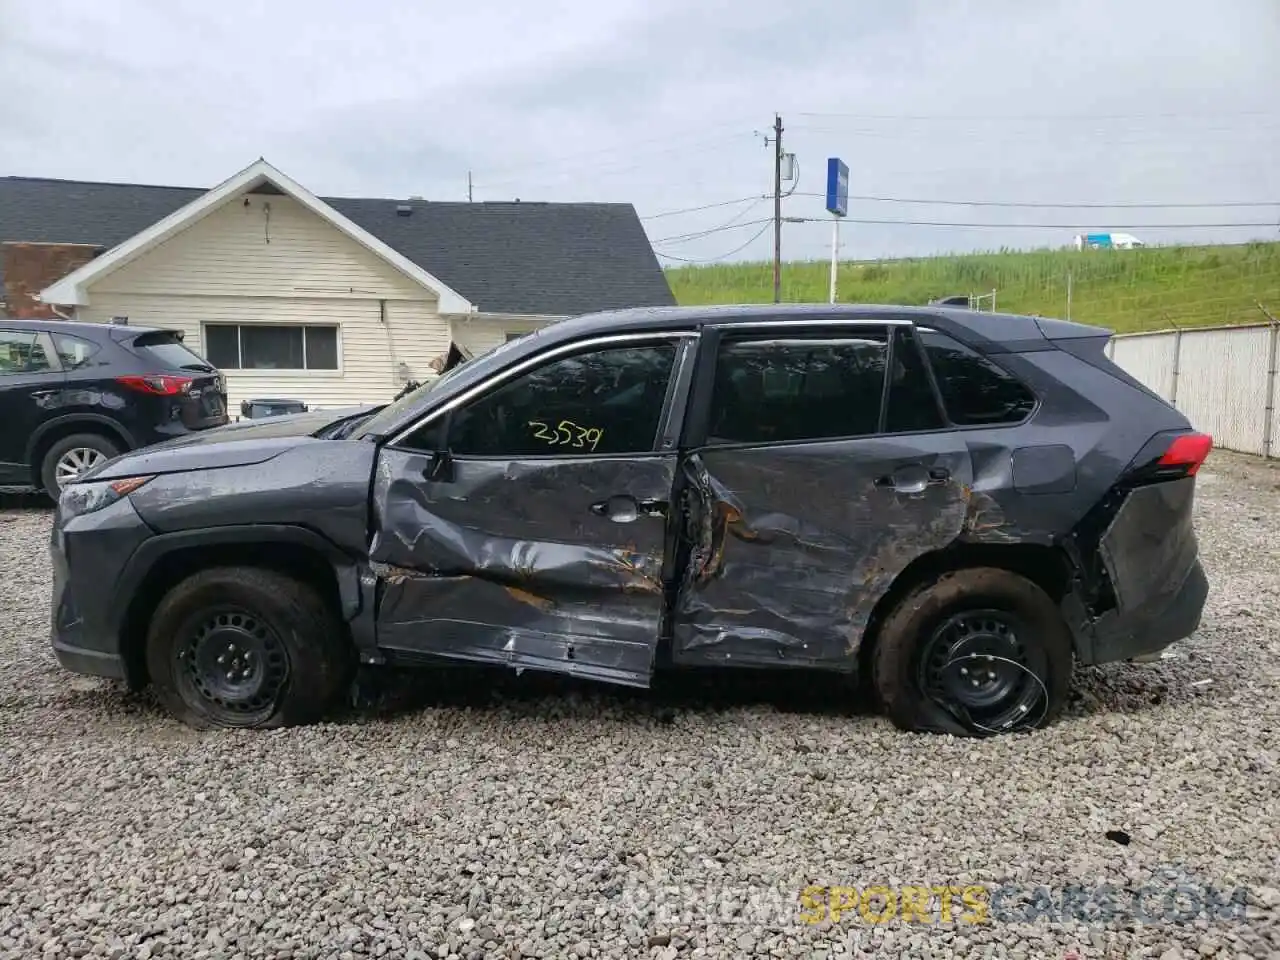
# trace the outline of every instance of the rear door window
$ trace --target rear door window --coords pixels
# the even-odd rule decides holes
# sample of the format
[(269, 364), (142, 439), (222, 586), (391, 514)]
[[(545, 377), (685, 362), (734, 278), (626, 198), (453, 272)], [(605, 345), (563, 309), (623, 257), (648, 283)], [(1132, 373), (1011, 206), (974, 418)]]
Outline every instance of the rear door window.
[(962, 426), (1010, 424), (1023, 422), (1036, 406), (1036, 396), (1011, 374), (989, 359), (951, 337), (938, 331), (922, 328), (918, 332), (935, 375), (945, 408), (952, 423)]
[(166, 368), (188, 370), (202, 372), (212, 372), (214, 368), (210, 363), (189, 349), (175, 334), (167, 332), (145, 333), (135, 338), (130, 345), (133, 352)]
[(884, 388), (888, 340), (885, 328), (852, 329), (844, 326), (724, 336), (716, 362), (707, 444), (766, 443), (860, 437), (878, 433)]
[(0, 329), (0, 375), (13, 375), (53, 371), (54, 367), (47, 354), (45, 345), (48, 341), (36, 331)]

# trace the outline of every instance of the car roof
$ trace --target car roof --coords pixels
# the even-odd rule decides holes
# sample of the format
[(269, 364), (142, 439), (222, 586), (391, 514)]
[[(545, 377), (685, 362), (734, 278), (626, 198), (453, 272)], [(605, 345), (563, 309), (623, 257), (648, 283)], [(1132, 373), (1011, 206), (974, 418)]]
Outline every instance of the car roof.
[(912, 322), (921, 326), (932, 326), (990, 352), (1026, 349), (1038, 343), (1043, 346), (1046, 340), (1109, 336), (1110, 330), (1067, 321), (1014, 314), (998, 314), (942, 305), (916, 306), (879, 304), (810, 304), (786, 303), (641, 308), (585, 314), (557, 322), (538, 331), (530, 339), (546, 344), (588, 335), (673, 329), (695, 329), (710, 326), (792, 321), (803, 322), (862, 319), (872, 322)]
[(622, 335), (697, 330), (707, 326), (734, 326), (769, 321), (819, 322), (860, 319), (870, 323), (914, 323), (920, 327), (936, 329), (988, 354), (1054, 349), (1054, 341), (1111, 337), (1110, 330), (1067, 321), (1019, 315), (986, 313), (969, 309), (875, 304), (796, 304), (792, 303), (639, 308), (582, 315), (554, 322), (484, 353), (446, 374), (450, 381), (438, 392), (433, 392), (407, 404), (395, 414), (394, 425), (386, 430), (390, 436), (414, 421), (425, 408), (465, 392), (501, 368), (518, 363), (542, 350), (577, 341)]
[(72, 335), (79, 334), (83, 336), (106, 335), (116, 339), (115, 331), (125, 331), (130, 336), (146, 333), (161, 332), (177, 333), (175, 329), (162, 327), (99, 323), (53, 319), (18, 319), (0, 318), (0, 324), (10, 329), (43, 331), (47, 332), (62, 331)]

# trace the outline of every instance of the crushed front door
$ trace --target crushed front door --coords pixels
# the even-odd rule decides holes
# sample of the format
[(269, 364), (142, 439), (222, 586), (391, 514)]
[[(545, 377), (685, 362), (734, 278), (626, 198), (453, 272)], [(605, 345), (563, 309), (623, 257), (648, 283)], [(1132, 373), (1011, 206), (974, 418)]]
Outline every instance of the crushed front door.
[(381, 452), (374, 490), (375, 529), (370, 554), (379, 578), (378, 643), (386, 650), (563, 672), (630, 685), (648, 685), (663, 617), (669, 505), (675, 477), (683, 391), (697, 339), (677, 336), (625, 335), (600, 339), (525, 362), (463, 397), (456, 408)]

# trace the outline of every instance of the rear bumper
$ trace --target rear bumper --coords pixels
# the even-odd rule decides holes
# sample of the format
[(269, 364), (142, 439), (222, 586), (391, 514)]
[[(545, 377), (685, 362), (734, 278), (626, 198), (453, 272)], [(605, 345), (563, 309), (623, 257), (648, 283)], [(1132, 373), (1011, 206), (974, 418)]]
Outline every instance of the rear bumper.
[(1081, 644), (1082, 662), (1096, 664), (1156, 656), (1172, 644), (1193, 634), (1199, 627), (1210, 584), (1200, 563), (1197, 559), (1184, 581), (1165, 605), (1126, 615), (1112, 612), (1093, 623), (1088, 644)]
[(227, 415), (220, 419), (196, 426), (190, 426), (180, 421), (170, 421), (140, 432), (138, 447), (144, 447), (226, 425), (231, 421)]
[(1115, 607), (1077, 629), (1079, 659), (1085, 663), (1104, 663), (1149, 656), (1194, 633), (1199, 626), (1209, 590), (1208, 580), (1198, 557), (1198, 547), (1193, 525), (1194, 477), (1141, 487), (1129, 494), (1100, 540), (1099, 551), (1115, 596)]

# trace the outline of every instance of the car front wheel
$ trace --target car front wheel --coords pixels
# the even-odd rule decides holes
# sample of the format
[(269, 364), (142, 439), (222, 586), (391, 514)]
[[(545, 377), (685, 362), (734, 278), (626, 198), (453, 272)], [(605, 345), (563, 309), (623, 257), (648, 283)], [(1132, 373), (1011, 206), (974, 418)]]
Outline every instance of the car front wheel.
[(179, 583), (162, 599), (150, 622), (146, 650), (148, 671), (160, 700), (183, 722), (199, 728), (221, 727), (270, 728), (303, 724), (320, 719), (350, 683), (353, 660), (350, 644), (335, 612), (310, 585), (275, 571), (248, 567), (230, 567), (205, 570)]
[(1056, 604), (1038, 585), (1017, 574), (998, 568), (969, 568), (947, 573), (906, 593), (883, 623), (873, 654), (873, 683), (889, 717), (899, 729), (983, 736), (1047, 726), (1058, 717), (1067, 700), (1073, 660), (1072, 637)]

